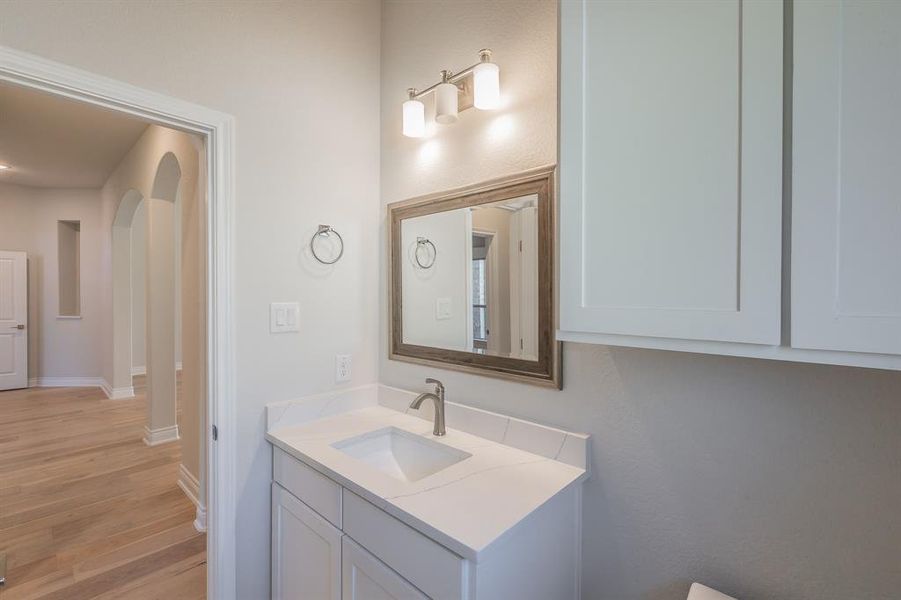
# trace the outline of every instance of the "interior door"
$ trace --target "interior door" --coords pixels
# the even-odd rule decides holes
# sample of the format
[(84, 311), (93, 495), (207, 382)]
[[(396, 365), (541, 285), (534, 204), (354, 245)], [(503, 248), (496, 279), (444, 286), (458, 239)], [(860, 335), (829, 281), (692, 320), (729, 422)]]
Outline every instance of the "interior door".
[(0, 251), (0, 390), (18, 389), (27, 387), (28, 375), (27, 357), (28, 353), (27, 342), (27, 281), (26, 256), (25, 252)]

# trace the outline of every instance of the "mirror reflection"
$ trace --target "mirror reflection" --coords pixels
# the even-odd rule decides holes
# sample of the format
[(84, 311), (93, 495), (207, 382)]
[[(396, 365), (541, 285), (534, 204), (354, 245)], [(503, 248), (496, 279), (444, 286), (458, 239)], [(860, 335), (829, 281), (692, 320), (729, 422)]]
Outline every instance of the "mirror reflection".
[(401, 276), (403, 343), (407, 344), (529, 360), (538, 360), (539, 348), (538, 195), (530, 194), (524, 196), (402, 219), (400, 223), (401, 245), (404, 257)]

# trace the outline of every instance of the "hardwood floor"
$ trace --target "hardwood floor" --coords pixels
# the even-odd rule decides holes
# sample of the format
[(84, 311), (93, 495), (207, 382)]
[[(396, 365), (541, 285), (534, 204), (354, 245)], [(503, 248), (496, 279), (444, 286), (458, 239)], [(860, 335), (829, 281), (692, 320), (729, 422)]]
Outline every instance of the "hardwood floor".
[(176, 484), (181, 451), (177, 442), (151, 448), (142, 443), (146, 399), (136, 377), (136, 399), (108, 400), (98, 388), (38, 388), (0, 392), (0, 553), (7, 553), (7, 583), (0, 587), (0, 600), (38, 599), (59, 600), (130, 598), (188, 600), (205, 598), (206, 568), (206, 536), (193, 530), (194, 506)]

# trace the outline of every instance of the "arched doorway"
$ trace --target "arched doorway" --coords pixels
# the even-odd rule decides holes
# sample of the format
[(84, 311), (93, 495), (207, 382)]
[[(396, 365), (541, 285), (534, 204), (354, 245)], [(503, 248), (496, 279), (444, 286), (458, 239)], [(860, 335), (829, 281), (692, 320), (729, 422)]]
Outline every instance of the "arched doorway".
[(147, 238), (146, 255), (146, 369), (148, 420), (145, 430), (145, 441), (149, 446), (179, 440), (177, 421), (177, 348), (180, 344), (177, 328), (178, 306), (178, 247), (181, 241), (176, 234), (176, 204), (182, 172), (176, 156), (168, 151), (159, 161), (154, 178), (150, 197), (146, 201)]
[(126, 398), (134, 396), (132, 381), (132, 303), (132, 227), (137, 210), (144, 199), (142, 194), (134, 189), (130, 189), (123, 196), (119, 203), (112, 227), (112, 292), (113, 326), (112, 331), (113, 367), (112, 398)]
[(236, 554), (234, 530), (236, 519), (237, 494), (234, 479), (237, 440), (235, 414), (234, 366), (235, 360), (232, 274), (234, 267), (232, 228), (234, 205), (234, 160), (235, 152), (234, 119), (229, 115), (174, 98), (138, 89), (132, 85), (102, 77), (39, 57), (0, 48), (0, 79), (50, 94), (63, 96), (111, 110), (128, 112), (157, 125), (174, 128), (203, 136), (202, 165), (208, 164), (211, 168), (207, 176), (212, 180), (202, 188), (205, 205), (200, 218), (204, 234), (197, 249), (204, 262), (202, 315), (198, 322), (204, 325), (209, 314), (209, 330), (204, 330), (201, 367), (208, 370), (209, 382), (215, 392), (207, 395), (204, 389), (202, 398), (210, 423), (220, 434), (215, 444), (208, 427), (202, 437), (204, 446), (209, 452), (211, 528), (209, 533), (208, 598), (234, 598)]
[[(176, 366), (180, 344), (178, 323), (180, 315), (179, 274), (180, 237), (177, 228), (177, 201), (182, 173), (177, 157), (170, 151), (161, 157), (156, 169), (149, 198), (135, 189), (128, 190), (120, 200), (112, 229), (113, 350), (113, 398), (125, 398), (134, 396), (133, 384), (135, 321), (136, 290), (143, 290), (144, 358), (146, 373), (148, 414), (144, 440), (150, 446), (178, 440)], [(144, 248), (134, 248), (135, 218), (140, 206), (142, 217)], [(135, 253), (144, 254), (143, 269), (136, 269), (134, 263)], [(143, 277), (142, 285), (134, 285), (136, 274)]]

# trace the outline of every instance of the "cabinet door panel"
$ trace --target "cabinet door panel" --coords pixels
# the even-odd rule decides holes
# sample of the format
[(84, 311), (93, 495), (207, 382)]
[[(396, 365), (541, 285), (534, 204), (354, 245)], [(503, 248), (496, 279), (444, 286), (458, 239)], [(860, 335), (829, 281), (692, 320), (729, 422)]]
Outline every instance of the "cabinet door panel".
[(342, 541), (343, 557), (342, 571), (343, 595), (343, 600), (426, 600), (426, 596), (421, 593), (404, 579), (346, 536)]
[(782, 2), (609, 0), (604, 2), (564, 0), (561, 5), (561, 330), (577, 332), (778, 344), (780, 340), (781, 282)]
[(901, 34), (901, 2), (860, 0), (832, 1), (796, 2), (794, 9), (794, 42), (792, 251), (792, 343), (793, 347), (893, 354), (901, 354)]
[(276, 600), (341, 600), (341, 532), (277, 484), (272, 484), (272, 598)]

